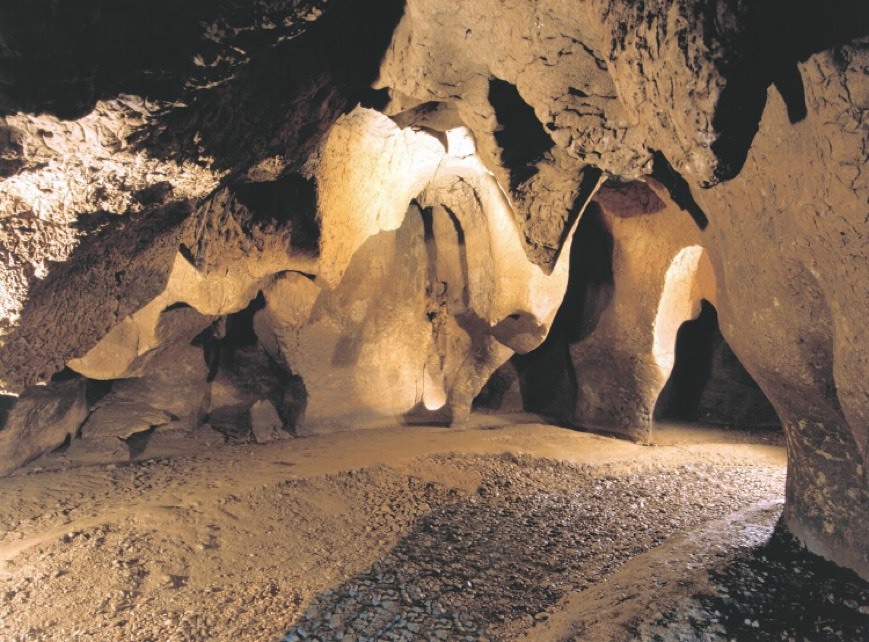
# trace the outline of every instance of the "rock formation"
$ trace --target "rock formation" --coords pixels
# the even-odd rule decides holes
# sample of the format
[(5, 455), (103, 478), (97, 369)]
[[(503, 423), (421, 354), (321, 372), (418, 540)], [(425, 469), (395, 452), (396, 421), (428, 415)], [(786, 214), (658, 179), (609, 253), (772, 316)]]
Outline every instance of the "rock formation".
[(0, 256), (4, 265), (0, 283), (0, 472), (7, 473), (53, 447), (100, 442), (124, 456), (136, 453), (151, 434), (217, 429), (232, 439), (267, 440), (399, 421), (461, 424), (474, 407), (535, 410), (579, 426), (651, 440), (657, 405), (673, 368), (681, 324), (704, 314), (717, 314), (716, 399), (730, 399), (740, 385), (746, 399), (769, 399), (787, 435), (789, 457), (787, 525), (815, 551), (869, 578), (867, 503), (869, 265), (866, 248), (867, 13), (861, 2), (824, 4), (721, 0), (478, 2), (318, 0), (160, 2), (113, 11), (113, 2), (37, 2), (0, 7)]

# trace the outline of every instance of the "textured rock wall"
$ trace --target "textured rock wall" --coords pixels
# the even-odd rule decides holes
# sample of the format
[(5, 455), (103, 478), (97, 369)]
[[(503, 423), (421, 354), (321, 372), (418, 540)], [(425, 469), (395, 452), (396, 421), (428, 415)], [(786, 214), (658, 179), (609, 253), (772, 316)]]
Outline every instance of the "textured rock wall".
[(851, 135), (862, 121), (860, 86), (865, 89), (866, 49), (845, 47), (835, 53), (819, 53), (799, 66), (806, 88), (807, 118), (795, 124), (789, 121), (787, 105), (773, 87), (743, 173), (703, 195), (715, 220), (711, 256), (722, 286), (718, 307), (723, 335), (776, 407), (788, 434), (789, 462), (787, 521), (792, 529), (823, 555), (866, 572), (868, 551), (864, 534), (869, 526), (865, 509), (869, 491), (866, 467), (867, 442), (866, 335), (865, 322), (869, 300), (866, 277), (866, 207), (869, 189), (860, 167), (864, 164), (865, 137)]

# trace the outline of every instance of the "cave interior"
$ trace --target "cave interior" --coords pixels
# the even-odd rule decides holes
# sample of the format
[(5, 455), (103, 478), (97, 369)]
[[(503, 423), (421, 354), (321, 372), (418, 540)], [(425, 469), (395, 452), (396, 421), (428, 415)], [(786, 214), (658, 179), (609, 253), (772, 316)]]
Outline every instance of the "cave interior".
[(0, 638), (14, 640), (493, 640), (860, 639), (869, 634), (869, 396), (866, 117), (869, 94), (869, 10), (864, 2), (629, 0), (443, 2), (439, 0), (67, 0), (8, 0), (0, 8), (0, 477)]

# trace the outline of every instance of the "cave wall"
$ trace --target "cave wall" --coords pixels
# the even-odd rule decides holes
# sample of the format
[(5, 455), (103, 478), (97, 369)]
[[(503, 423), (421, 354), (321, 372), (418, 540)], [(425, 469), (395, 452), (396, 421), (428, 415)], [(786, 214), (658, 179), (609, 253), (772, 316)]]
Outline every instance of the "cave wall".
[(852, 567), (866, 569), (867, 512), (853, 507), (866, 505), (868, 488), (866, 467), (867, 423), (865, 324), (869, 294), (865, 276), (857, 276), (866, 270), (865, 207), (869, 186), (859, 170), (864, 151), (859, 137), (849, 135), (861, 120), (849, 87), (865, 86), (862, 69), (867, 59), (865, 50), (844, 48), (835, 55), (831, 52), (817, 54), (799, 66), (805, 84), (807, 116), (801, 122), (791, 123), (787, 106), (776, 88), (770, 88), (759, 130), (745, 164), (749, 170), (703, 195), (715, 220), (711, 256), (722, 286), (718, 306), (722, 331), (729, 344), (775, 406), (788, 436), (789, 466), (786, 515), (789, 526), (817, 552)]
[[(789, 442), (787, 522), (813, 549), (867, 576), (867, 471), (867, 305), (865, 134), (867, 19), (861, 3), (846, 0), (829, 9), (810, 3), (657, 0), (641, 3), (490, 0), (459, 4), (414, 0), (287, 2), (167, 4), (145, 21), (92, 2), (76, 21), (54, 3), (9, 3), (0, 26), (5, 84), (0, 92), (0, 257), (4, 264), (0, 305), (0, 384), (19, 400), (4, 400), (3, 473), (72, 438), (127, 439), (138, 432), (238, 421), (271, 437), (284, 428), (304, 434), (392, 421), (461, 422), (477, 406), (523, 403), (561, 420), (649, 440), (655, 404), (671, 370), (676, 331), (708, 301), (716, 307), (723, 338), (777, 410)], [(587, 213), (611, 239), (611, 281), (584, 277), (583, 299), (561, 303), (588, 247), (573, 239)], [(251, 313), (245, 346), (234, 346), (226, 330), (246, 309)], [(139, 57), (128, 50), (136, 42), (164, 42), (159, 55)], [(190, 405), (170, 409), (165, 390), (190, 389)], [(34, 50), (34, 33), (58, 35), (44, 51)], [(508, 358), (537, 349), (553, 331), (540, 359)], [(95, 401), (96, 381), (122, 382)], [(135, 427), (114, 420), (135, 403)], [(269, 373), (257, 385), (244, 385), (245, 371)]]

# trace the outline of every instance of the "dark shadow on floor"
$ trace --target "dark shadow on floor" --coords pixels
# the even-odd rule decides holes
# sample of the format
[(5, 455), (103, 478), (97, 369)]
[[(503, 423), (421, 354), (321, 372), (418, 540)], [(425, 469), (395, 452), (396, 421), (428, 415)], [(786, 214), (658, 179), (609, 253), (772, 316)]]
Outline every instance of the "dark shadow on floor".
[(770, 540), (761, 546), (746, 550), (713, 574), (713, 581), (719, 588), (720, 596), (701, 599), (704, 608), (711, 613), (718, 612), (729, 639), (777, 642), (784, 640), (837, 641), (869, 640), (869, 585), (855, 574), (808, 552), (783, 525), (780, 519)]
[(583, 590), (601, 581), (625, 562), (664, 542), (668, 538), (764, 498), (782, 496), (784, 479), (782, 469), (741, 470), (724, 466), (699, 466), (647, 469), (642, 472), (616, 474), (597, 468), (508, 455), (497, 457), (446, 457), (483, 475), (478, 492), (433, 508), (369, 568), (315, 598), (304, 615), (294, 622), (284, 640), (294, 642), (302, 639), (405, 640), (511, 640), (569, 592)]

